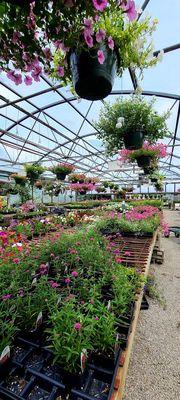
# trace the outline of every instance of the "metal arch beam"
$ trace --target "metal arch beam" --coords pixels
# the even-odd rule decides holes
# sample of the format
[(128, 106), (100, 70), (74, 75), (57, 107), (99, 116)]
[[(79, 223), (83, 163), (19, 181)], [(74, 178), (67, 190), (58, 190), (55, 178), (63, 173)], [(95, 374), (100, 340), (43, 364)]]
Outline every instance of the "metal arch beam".
[[(20, 111), (27, 114), (28, 116), (22, 118), (18, 121), (6, 129), (9, 131), (19, 123), (20, 123), (20, 121), (24, 120), (30, 117), (31, 118), (52, 130), (66, 139), (68, 139), (68, 143), (71, 142), (75, 142), (76, 140), (76, 133), (69, 129), (69, 131), (75, 135), (75, 138), (71, 139), (73, 138), (69, 139), (65, 134), (59, 132), (57, 129), (34, 116), (34, 114), (38, 113), (42, 109), (39, 109), (36, 111), (32, 113), (30, 113), (22, 108), (15, 105), (14, 107), (18, 109)], [(54, 151), (61, 146), (65, 146), (62, 143), (53, 149), (48, 153), (50, 153)], [(89, 146), (96, 150), (98, 149), (88, 143)], [(61, 125), (63, 125), (58, 121), (54, 120), (55, 121)], [(46, 115), (50, 118), (52, 117), (47, 114)], [(80, 146), (86, 150), (84, 146)], [(68, 128), (64, 126), (67, 131), (68, 129)], [(43, 156), (39, 161), (44, 158)], [(4, 134), (4, 133), (0, 136), (2, 137)], [(49, 139), (48, 137), (47, 139)]]
[(180, 112), (180, 100), (179, 103), (177, 115), (175, 130), (173, 141), (172, 146), (172, 150), (170, 160), (170, 165), (172, 160), (174, 149), (174, 147), (176, 139), (178, 128), (179, 124)]
[(166, 47), (160, 50), (157, 50), (153, 52), (153, 55), (156, 56), (163, 50), (164, 53), (172, 52), (172, 51), (180, 49), (180, 43), (178, 43), (171, 46), (167, 47)]
[[(23, 101), (26, 101), (35, 97), (37, 97), (44, 94), (51, 92), (55, 89), (54, 88), (58, 89), (62, 87), (63, 86), (59, 84), (51, 88), (48, 87), (48, 88), (35, 93), (31, 94), (27, 96), (21, 96), (14, 91), (13, 89), (9, 89), (11, 92), (19, 96), (21, 98), (11, 101), (9, 101), (8, 104), (8, 106), (11, 106)], [(7, 100), (4, 96), (0, 95), (0, 99), (3, 101), (5, 101)], [(0, 104), (0, 109), (5, 108), (7, 105), (5, 104), (1, 105)], [(0, 82), (0, 86), (1, 85), (7, 88), (7, 86), (2, 82)], [(28, 103), (32, 105), (30, 102)], [(36, 107), (35, 105), (34, 107)]]

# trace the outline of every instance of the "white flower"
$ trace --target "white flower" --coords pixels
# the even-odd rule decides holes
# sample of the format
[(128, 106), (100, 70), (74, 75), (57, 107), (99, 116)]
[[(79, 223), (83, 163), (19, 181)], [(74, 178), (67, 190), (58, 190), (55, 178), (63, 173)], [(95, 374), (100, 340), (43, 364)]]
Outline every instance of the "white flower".
[(124, 117), (119, 117), (117, 121), (116, 128), (118, 128), (118, 129), (122, 127), (124, 123)]

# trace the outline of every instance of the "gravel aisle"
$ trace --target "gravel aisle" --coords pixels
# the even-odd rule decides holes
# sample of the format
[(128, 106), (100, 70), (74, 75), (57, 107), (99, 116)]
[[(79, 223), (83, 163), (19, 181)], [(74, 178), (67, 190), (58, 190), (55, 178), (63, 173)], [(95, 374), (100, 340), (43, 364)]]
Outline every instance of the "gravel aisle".
[[(127, 378), (124, 400), (180, 400), (180, 238), (175, 238), (174, 234), (168, 238), (162, 238), (162, 246), (165, 251), (165, 261), (163, 265), (158, 265), (152, 266), (151, 270), (154, 269), (160, 292), (164, 295), (166, 303), (165, 309), (154, 300), (150, 299), (149, 303), (151, 307), (146, 311), (141, 311), (136, 334), (135, 341)], [(164, 211), (165, 218), (169, 225), (180, 226), (180, 213), (176, 211)]]

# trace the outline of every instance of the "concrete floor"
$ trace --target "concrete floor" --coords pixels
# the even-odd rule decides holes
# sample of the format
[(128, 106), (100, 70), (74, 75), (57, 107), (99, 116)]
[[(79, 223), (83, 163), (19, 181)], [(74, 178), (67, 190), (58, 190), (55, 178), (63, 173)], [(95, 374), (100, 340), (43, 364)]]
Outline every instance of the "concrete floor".
[[(169, 238), (162, 238), (162, 247), (165, 252), (165, 261), (163, 265), (155, 265), (151, 267), (151, 271), (155, 271), (158, 287), (158, 292), (165, 297), (165, 308), (155, 300), (149, 299), (150, 308), (146, 311), (141, 311), (132, 354), (127, 377), (124, 400), (180, 400), (180, 238), (175, 238), (172, 233)], [(164, 211), (166, 221), (172, 226), (180, 226), (180, 212), (176, 211)]]

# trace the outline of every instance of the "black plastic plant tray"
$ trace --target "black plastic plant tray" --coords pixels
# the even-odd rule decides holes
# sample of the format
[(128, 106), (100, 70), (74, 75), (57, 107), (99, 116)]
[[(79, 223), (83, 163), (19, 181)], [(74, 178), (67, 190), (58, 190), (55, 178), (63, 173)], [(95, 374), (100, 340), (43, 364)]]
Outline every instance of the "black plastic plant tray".
[(80, 384), (77, 377), (78, 384), (75, 383), (71, 388), (67, 386), (68, 376), (64, 380), (66, 374), (58, 364), (53, 364), (53, 360), (52, 353), (46, 348), (41, 346), (36, 342), (29, 341), (19, 336), (16, 341), (11, 359), (4, 365), (0, 366), (0, 400), (55, 400), (66, 399), (68, 393), (71, 399), (77, 399), (96, 400), (94, 399), (107, 400), (110, 398), (110, 394), (113, 390), (116, 373), (118, 366), (118, 362), (121, 351), (120, 348), (117, 352), (115, 362), (110, 360), (105, 367), (102, 364), (103, 361), (97, 362), (92, 362), (88, 364)]

